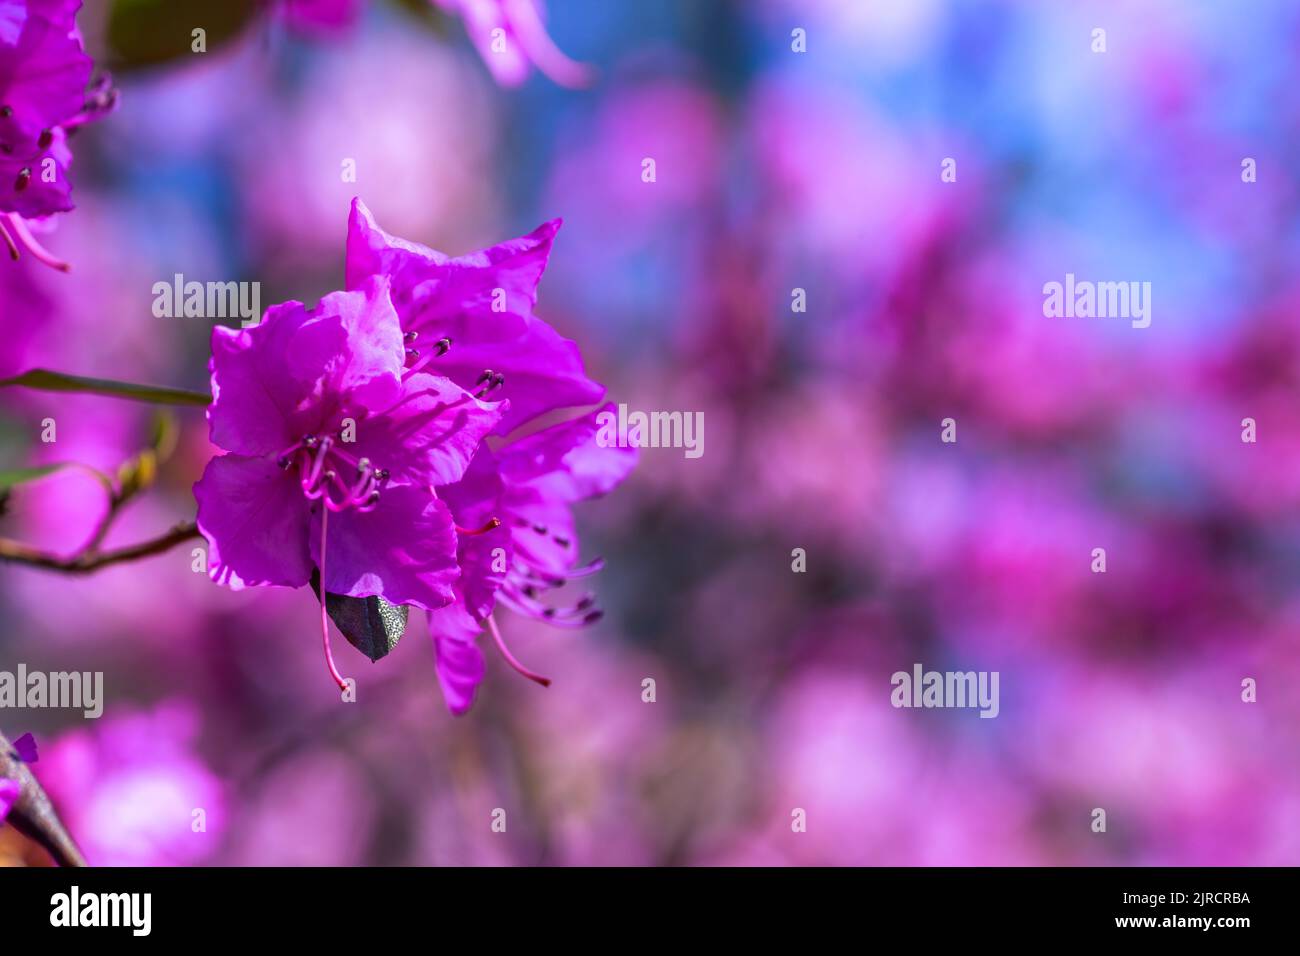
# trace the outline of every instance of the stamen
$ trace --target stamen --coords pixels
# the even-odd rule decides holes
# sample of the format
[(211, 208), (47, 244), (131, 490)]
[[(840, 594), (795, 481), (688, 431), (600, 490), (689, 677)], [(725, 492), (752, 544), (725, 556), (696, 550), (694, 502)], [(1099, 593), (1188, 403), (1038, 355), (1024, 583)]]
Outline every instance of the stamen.
[[(448, 336), (436, 341), (433, 351), (421, 357), (417, 350), (407, 348), (408, 360), (411, 364), (404, 370), (402, 377), (403, 381), (420, 371), (435, 358), (445, 355), (451, 346), (451, 340)], [(418, 333), (413, 331), (404, 334), (404, 339), (407, 343), (414, 341)]]
[(325, 462), (332, 440), (328, 435), (319, 440), (315, 457), (311, 466), (311, 470), (303, 480), (302, 486), (305, 492), (316, 487), (319, 478)]
[(42, 131), (38, 139), (38, 145), (41, 150), (48, 149), (53, 142), (54, 136), (52, 131), (48, 129)]
[(487, 369), (480, 376), (475, 385), (482, 385), (481, 389), (474, 393), (474, 397), (481, 399), (491, 392), (503, 386), (504, 382), (504, 375)]
[(32, 174), (30, 167), (23, 167), (18, 174), (13, 188), (17, 192), (22, 192), (29, 186)]
[(27, 227), (21, 216), (16, 213), (11, 212), (6, 214), (1, 214), (8, 222), (9, 228), (20, 244), (24, 247), (41, 263), (62, 272), (69, 272), (71, 268), (69, 264), (56, 258), (43, 247)]
[(455, 529), (459, 536), (475, 536), (484, 534), (500, 526), (502, 523), (498, 517), (493, 517), (481, 527), (477, 529), (466, 529), (456, 525)]
[(486, 619), (489, 630), (502, 654), (509, 664), (519, 673), (544, 687), (549, 687), (551, 683), (550, 679), (540, 675), (524, 667), (511, 653), (504, 641), (493, 617), (489, 615)]
[(329, 633), (327, 610), (326, 568), (327, 528), (329, 508), (323, 508), (321, 514), (320, 583), (322, 640), (327, 668), (341, 691), (347, 689), (347, 683), (338, 670), (333, 659)]
[(4, 241), (10, 253), (11, 258), (17, 262), (20, 256), (18, 248), (9, 232), (5, 229), (3, 219), (4, 218), (0, 218), (0, 236)]

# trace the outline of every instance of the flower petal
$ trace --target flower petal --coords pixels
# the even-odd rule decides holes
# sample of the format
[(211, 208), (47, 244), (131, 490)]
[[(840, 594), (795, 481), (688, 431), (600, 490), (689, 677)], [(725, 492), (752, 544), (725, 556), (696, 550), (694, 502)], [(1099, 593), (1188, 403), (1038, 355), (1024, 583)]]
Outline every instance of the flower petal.
[(557, 409), (592, 405), (604, 396), (605, 388), (586, 375), (578, 346), (560, 335), (544, 321), (534, 318), (521, 336), (513, 340), (504, 341), (480, 334), (481, 329), (467, 329), (454, 339), (452, 349), (430, 368), (470, 389), (485, 368), (503, 375), (504, 383), (494, 396), (508, 400), (510, 404), (496, 430), (496, 434), (506, 434), (540, 414)]
[(504, 341), (522, 334), (533, 317), (539, 283), (548, 262), (553, 242), (562, 220), (556, 219), (543, 224), (531, 233), (457, 258), (385, 233), (360, 199), (354, 199), (349, 221), (346, 262), (347, 288), (358, 288), (368, 275), (388, 275), (393, 282), (393, 300), (406, 331), (417, 331), (422, 338), (434, 341), (448, 335), (456, 345), (475, 338)]
[(434, 647), (436, 673), (448, 707), (453, 714), (459, 715), (468, 711), (472, 705), (477, 687), (485, 677), (486, 665), (484, 657), (475, 640), (480, 627), (458, 603), (429, 614), (430, 628)]
[(18, 783), (3, 777), (0, 781), (0, 822), (3, 822), (11, 808), (21, 795), (21, 789)]
[[(454, 526), (448, 508), (427, 489), (410, 485), (390, 485), (382, 491), (379, 503), (372, 511), (363, 513), (353, 509), (329, 514), (324, 583), (329, 592), (357, 597), (380, 595), (393, 604), (407, 604), (431, 611), (449, 604), (454, 598), (452, 586), (458, 575)], [(311, 557), (320, 566), (320, 508), (312, 516)]]
[(485, 437), (498, 424), (506, 403), (487, 403), (474, 398), (470, 393), (443, 377), (418, 373), (404, 382), (402, 398), (388, 410), (358, 424), (355, 440), (347, 446), (350, 455), (369, 458), (374, 467), (389, 470), (392, 483), (428, 486), (445, 485), (459, 480)]
[(473, 530), (481, 529), (493, 518), (502, 519), (503, 525), (480, 534), (458, 535), (458, 561), (461, 573), (456, 587), (458, 599), (470, 612), (480, 618), (486, 617), (494, 609), (496, 593), (504, 582), (510, 564), (513, 547), (510, 528), (500, 501), (503, 485), (497, 473), (496, 463), (490, 451), (485, 448), (479, 451), (462, 480), (440, 489), (440, 495), (450, 509), (457, 526)]
[(542, 499), (573, 502), (606, 494), (624, 480), (634, 467), (638, 458), (638, 448), (600, 444), (601, 416), (618, 414), (611, 403), (594, 412), (529, 435), (498, 451), (502, 476), (511, 485), (532, 487)]
[(325, 296), (315, 310), (308, 310), (296, 300), (271, 307), (261, 322), (247, 329), (213, 328), (210, 366), (214, 399), (208, 411), (211, 441), (224, 449), (248, 455), (274, 455), (302, 436), (337, 429), (343, 416), (388, 407), (400, 392), (405, 348), (384, 280), (373, 279), (354, 292), (338, 292)]
[(310, 580), (312, 565), (307, 545), (308, 507), (295, 476), (268, 460), (232, 454), (212, 458), (193, 490), (198, 504), (197, 526), (209, 543), (208, 566), (211, 579), (237, 590), (246, 586), (269, 585), (300, 587)]

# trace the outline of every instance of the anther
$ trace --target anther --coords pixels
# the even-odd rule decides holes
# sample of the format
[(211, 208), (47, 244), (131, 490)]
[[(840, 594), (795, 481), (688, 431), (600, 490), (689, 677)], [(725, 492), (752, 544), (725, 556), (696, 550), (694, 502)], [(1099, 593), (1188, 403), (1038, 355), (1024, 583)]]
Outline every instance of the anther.
[(38, 146), (42, 149), (48, 149), (53, 142), (54, 138), (53, 132), (48, 129), (42, 131), (38, 139)]
[(24, 167), (19, 172), (14, 185), (15, 191), (22, 191), (26, 189), (30, 182), (32, 173), (30, 167)]
[(445, 337), (437, 341), (435, 345), (437, 349), (437, 355), (440, 356), (445, 355), (450, 349), (452, 342), (449, 337)]
[(477, 529), (465, 529), (456, 524), (455, 529), (457, 533), (463, 536), (475, 536), (484, 534), (500, 526), (502, 522), (496, 517), (492, 517), (484, 525)]

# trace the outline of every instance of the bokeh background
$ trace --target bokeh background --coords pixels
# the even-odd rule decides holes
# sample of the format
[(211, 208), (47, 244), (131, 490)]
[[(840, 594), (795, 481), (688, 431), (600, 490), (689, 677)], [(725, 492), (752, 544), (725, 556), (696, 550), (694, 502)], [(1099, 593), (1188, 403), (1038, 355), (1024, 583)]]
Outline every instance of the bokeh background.
[[(651, 449), (618, 492), (579, 509), (584, 554), (608, 561), (595, 583), (608, 616), (583, 632), (502, 616), (515, 653), (556, 681), (548, 691), (520, 679), (488, 647), (489, 677), (467, 717), (446, 713), (422, 623), (373, 666), (335, 636), (336, 656), (361, 683), (359, 703), (342, 707), (322, 665), (310, 592), (224, 590), (192, 571), (189, 547), (83, 580), (9, 565), (0, 569), (0, 667), (105, 672), (104, 718), (51, 709), (0, 713), (6, 734), (35, 733), (39, 776), (92, 861), (105, 864), (1300, 864), (1300, 193), (1300, 7), (1283, 0), (1080, 3), (826, 0), (551, 0), (546, 25), (560, 49), (599, 70), (589, 89), (566, 89), (535, 73), (514, 89), (496, 83), (455, 15), (417, 3), (356, 2), (355, 19), (313, 29), (265, 5), (196, 54), (165, 60), (171, 25), (94, 1), (79, 18), (93, 56), (114, 70), (122, 105), (78, 137), (73, 211), (44, 242), (75, 267), (66, 277), (27, 260), (0, 263), (0, 372), (30, 367), (205, 388), (209, 320), (154, 318), (152, 283), (171, 279), (261, 281), (263, 306), (341, 288), (348, 201), (359, 194), (388, 231), (457, 255), (525, 232), (554, 215), (564, 217), (538, 311), (582, 347), (594, 375), (631, 408), (703, 411), (705, 455)], [(0, 460), (6, 467), (71, 458), (112, 469), (148, 443), (153, 413), (143, 405), (10, 391), (0, 395)], [(92, 478), (66, 471), (10, 495), (0, 533), (70, 554), (87, 538), (104, 504)], [(190, 488), (211, 453), (201, 413), (181, 412), (176, 450), (109, 539), (126, 544), (194, 515)], [(1000, 671), (1001, 714), (891, 708), (889, 675), (919, 662), (931, 669)], [(1153, 283), (1153, 323), (1043, 317), (1041, 285), (1065, 276)], [(42, 855), (3, 828), (0, 860), (39, 865)], [(38, 441), (45, 416), (59, 423), (55, 446)], [(939, 441), (943, 418), (957, 419), (957, 444)], [(1107, 549), (1107, 573), (1091, 573), (1094, 547)], [(657, 183), (641, 182), (642, 158), (656, 159)], [(1258, 442), (1241, 441), (1242, 418), (1257, 420)], [(1107, 810), (1107, 833), (1091, 832), (1093, 808)], [(356, 159), (358, 183), (341, 182), (343, 159)], [(491, 832), (493, 809), (507, 810), (507, 833)], [(792, 52), (792, 29), (807, 30), (807, 53)], [(1258, 702), (1241, 701), (1245, 677), (1258, 681)], [(806, 289), (807, 312), (792, 312), (792, 289)], [(1243, 158), (1257, 161), (1258, 181), (1242, 182)]]

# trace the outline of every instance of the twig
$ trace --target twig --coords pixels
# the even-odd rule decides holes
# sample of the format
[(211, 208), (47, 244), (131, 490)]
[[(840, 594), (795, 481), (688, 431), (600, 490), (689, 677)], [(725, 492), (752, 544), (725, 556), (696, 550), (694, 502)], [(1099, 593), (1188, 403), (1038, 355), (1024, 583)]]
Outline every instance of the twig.
[(22, 793), (4, 821), (42, 846), (60, 867), (85, 867), (87, 863), (80, 850), (58, 817), (47, 795), (27, 765), (14, 754), (12, 746), (6, 737), (0, 732), (0, 775), (18, 783)]
[(66, 573), (83, 574), (92, 572), (107, 566), (161, 553), (184, 541), (200, 536), (195, 522), (190, 521), (179, 524), (158, 537), (135, 544), (101, 552), (95, 542), (77, 554), (65, 557), (38, 549), (24, 543), (0, 537), (0, 560)]

